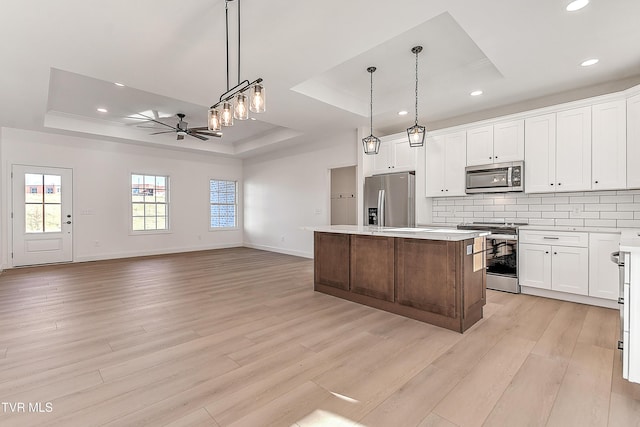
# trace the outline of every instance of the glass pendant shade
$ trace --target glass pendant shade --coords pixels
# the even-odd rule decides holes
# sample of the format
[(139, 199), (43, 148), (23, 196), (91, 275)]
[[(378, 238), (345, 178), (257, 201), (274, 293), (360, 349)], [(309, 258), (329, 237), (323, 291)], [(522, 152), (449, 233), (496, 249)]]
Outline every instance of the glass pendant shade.
[(216, 132), (221, 130), (221, 122), (220, 111), (216, 109), (210, 109), (208, 113), (208, 130), (211, 131), (216, 131)]
[(234, 118), (238, 120), (247, 120), (249, 117), (249, 111), (247, 103), (247, 96), (240, 92), (235, 98), (234, 114)]
[(424, 145), (424, 140), (426, 133), (426, 127), (417, 124), (407, 129), (407, 131), (409, 142), (410, 147), (420, 147)]
[(369, 136), (364, 138), (363, 139), (364, 153), (368, 155), (378, 154), (380, 145), (380, 139), (372, 135)]
[(257, 83), (252, 86), (251, 90), (251, 94), (250, 111), (257, 113), (261, 113), (265, 112), (266, 108), (265, 99), (265, 88), (261, 83)]
[(227, 101), (223, 102), (223, 106), (221, 114), (221, 125), (229, 127), (229, 126), (233, 126), (233, 111), (231, 103)]

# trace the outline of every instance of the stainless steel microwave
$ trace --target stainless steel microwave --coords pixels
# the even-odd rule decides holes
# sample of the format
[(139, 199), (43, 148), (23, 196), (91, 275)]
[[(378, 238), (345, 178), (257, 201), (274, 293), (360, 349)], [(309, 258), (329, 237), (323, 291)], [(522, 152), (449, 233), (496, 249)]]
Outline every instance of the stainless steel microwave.
[(524, 162), (520, 161), (518, 162), (509, 162), (492, 164), (475, 166), (469, 166), (465, 168), (466, 176), (466, 193), (482, 193), (505, 192), (519, 192), (524, 191)]

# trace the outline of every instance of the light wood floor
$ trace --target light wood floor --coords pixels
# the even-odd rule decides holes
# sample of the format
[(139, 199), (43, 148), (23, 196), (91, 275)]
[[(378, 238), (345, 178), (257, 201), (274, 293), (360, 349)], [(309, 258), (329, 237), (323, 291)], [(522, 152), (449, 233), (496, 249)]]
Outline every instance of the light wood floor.
[(640, 386), (622, 381), (617, 341), (618, 315), (617, 311), (529, 296), (489, 292), (484, 319), (463, 335), (314, 292), (312, 260), (243, 248), (175, 255), (13, 270), (0, 274), (0, 402), (42, 403), (43, 413), (13, 412), (5, 404), (0, 411), (0, 426), (58, 425), (173, 426), (435, 426), (640, 426)]

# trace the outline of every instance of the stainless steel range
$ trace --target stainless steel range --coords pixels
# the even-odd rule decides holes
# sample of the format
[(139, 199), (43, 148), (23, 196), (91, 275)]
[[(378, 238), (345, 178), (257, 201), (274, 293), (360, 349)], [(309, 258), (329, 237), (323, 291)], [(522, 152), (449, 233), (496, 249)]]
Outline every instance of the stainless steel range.
[(487, 236), (486, 261), (487, 282), (486, 287), (490, 289), (515, 293), (520, 293), (520, 287), (518, 279), (518, 227), (527, 223), (505, 223), (475, 222), (471, 224), (462, 224), (458, 225), (457, 229), (478, 230), (483, 230), (491, 232), (491, 235)]

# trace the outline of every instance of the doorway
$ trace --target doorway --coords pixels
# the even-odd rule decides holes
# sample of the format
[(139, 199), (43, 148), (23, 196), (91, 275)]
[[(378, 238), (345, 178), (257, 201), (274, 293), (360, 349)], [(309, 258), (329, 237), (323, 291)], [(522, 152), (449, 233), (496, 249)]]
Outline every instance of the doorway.
[(357, 225), (357, 189), (356, 166), (343, 167), (331, 169), (331, 225)]
[(12, 181), (12, 266), (23, 266), (67, 262), (72, 262), (72, 169), (19, 165), (13, 165), (11, 177)]

